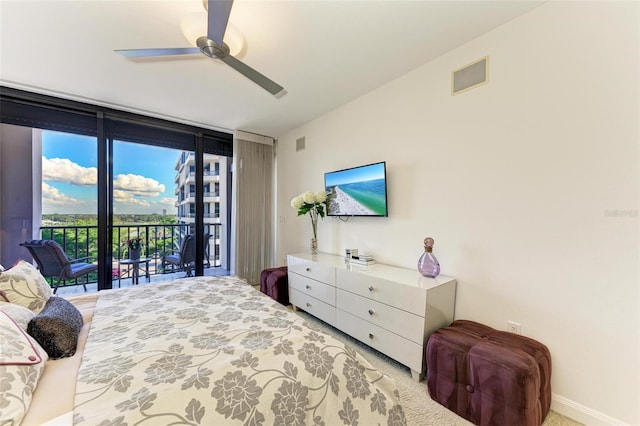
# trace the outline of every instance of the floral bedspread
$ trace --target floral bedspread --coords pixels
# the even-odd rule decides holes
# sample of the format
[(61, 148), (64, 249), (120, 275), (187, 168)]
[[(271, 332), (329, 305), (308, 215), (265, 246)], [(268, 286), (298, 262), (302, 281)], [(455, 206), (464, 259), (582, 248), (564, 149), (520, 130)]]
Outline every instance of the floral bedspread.
[(160, 284), (100, 292), (78, 377), (73, 423), (83, 425), (302, 425), (402, 425), (406, 423), (395, 385), (353, 350), (320, 331), (236, 277), (194, 277)]

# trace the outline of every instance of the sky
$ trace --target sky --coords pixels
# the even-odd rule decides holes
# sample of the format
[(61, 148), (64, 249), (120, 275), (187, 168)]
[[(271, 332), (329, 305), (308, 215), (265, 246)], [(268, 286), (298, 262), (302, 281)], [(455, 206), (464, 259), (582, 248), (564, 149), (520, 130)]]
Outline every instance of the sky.
[[(42, 192), (43, 214), (55, 213), (68, 214), (74, 213), (89, 214), (97, 214), (97, 141), (94, 137), (48, 131), (43, 131), (42, 140), (42, 175), (43, 185)], [(176, 172), (174, 168), (181, 151), (159, 147), (118, 141), (114, 141), (114, 214), (147, 214), (154, 213), (176, 215), (175, 177)]]
[(385, 163), (383, 162), (347, 169), (325, 174), (325, 187), (329, 187), (342, 184), (372, 180), (377, 179), (381, 179), (385, 177)]

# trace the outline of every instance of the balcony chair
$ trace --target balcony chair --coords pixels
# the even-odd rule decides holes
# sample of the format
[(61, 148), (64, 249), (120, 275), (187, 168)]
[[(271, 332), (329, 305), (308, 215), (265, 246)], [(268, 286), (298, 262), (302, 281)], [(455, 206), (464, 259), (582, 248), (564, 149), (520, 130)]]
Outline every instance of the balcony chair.
[(164, 268), (165, 264), (171, 264), (173, 269), (174, 266), (181, 270), (186, 271), (186, 276), (188, 277), (193, 276), (191, 272), (195, 264), (195, 235), (187, 234), (182, 241), (179, 252), (172, 252), (172, 254), (162, 256), (162, 267)]
[(57, 278), (53, 289), (54, 295), (62, 281), (74, 280), (84, 276), (85, 280), (82, 284), (86, 293), (87, 290), (86, 285), (90, 273), (98, 272), (98, 265), (81, 261), (89, 259), (89, 257), (78, 258), (73, 260), (69, 259), (61, 246), (53, 240), (33, 240), (19, 244), (28, 249), (31, 255), (38, 265), (41, 274), (46, 278)]

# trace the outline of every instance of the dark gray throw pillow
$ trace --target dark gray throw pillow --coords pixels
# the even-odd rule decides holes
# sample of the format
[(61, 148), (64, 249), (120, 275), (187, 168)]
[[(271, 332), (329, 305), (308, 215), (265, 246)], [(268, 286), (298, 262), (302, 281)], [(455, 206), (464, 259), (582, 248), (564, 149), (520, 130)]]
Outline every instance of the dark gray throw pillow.
[(49, 298), (41, 312), (32, 318), (28, 324), (27, 331), (42, 347), (47, 353), (51, 359), (55, 359), (73, 356), (76, 351), (79, 333), (84, 324), (83, 319), (81, 314), (75, 306), (65, 299), (53, 296)]

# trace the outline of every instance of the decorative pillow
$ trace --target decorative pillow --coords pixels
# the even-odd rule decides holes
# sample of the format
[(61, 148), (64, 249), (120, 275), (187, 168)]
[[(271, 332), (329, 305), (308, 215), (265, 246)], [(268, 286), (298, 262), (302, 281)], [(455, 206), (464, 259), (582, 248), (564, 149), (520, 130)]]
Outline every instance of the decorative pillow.
[(27, 328), (28, 333), (38, 342), (47, 353), (51, 359), (55, 359), (73, 356), (76, 351), (79, 334), (83, 326), (83, 319), (81, 314), (75, 306), (65, 299), (53, 295), (46, 303), (41, 312), (33, 317), (30, 321)]
[(0, 310), (6, 314), (12, 319), (26, 332), (29, 321), (34, 317), (35, 313), (32, 311), (24, 307), (17, 304), (0, 301)]
[(27, 308), (37, 313), (43, 308), (46, 302), (53, 294), (51, 288), (39, 271), (31, 264), (21, 259), (18, 263), (11, 268), (0, 273), (0, 289), (4, 294), (4, 296), (9, 302), (18, 304)]
[(3, 423), (16, 425), (20, 424), (30, 404), (34, 390), (43, 371), (47, 360), (47, 353), (8, 316), (4, 312), (0, 312), (0, 366), (0, 409)]

